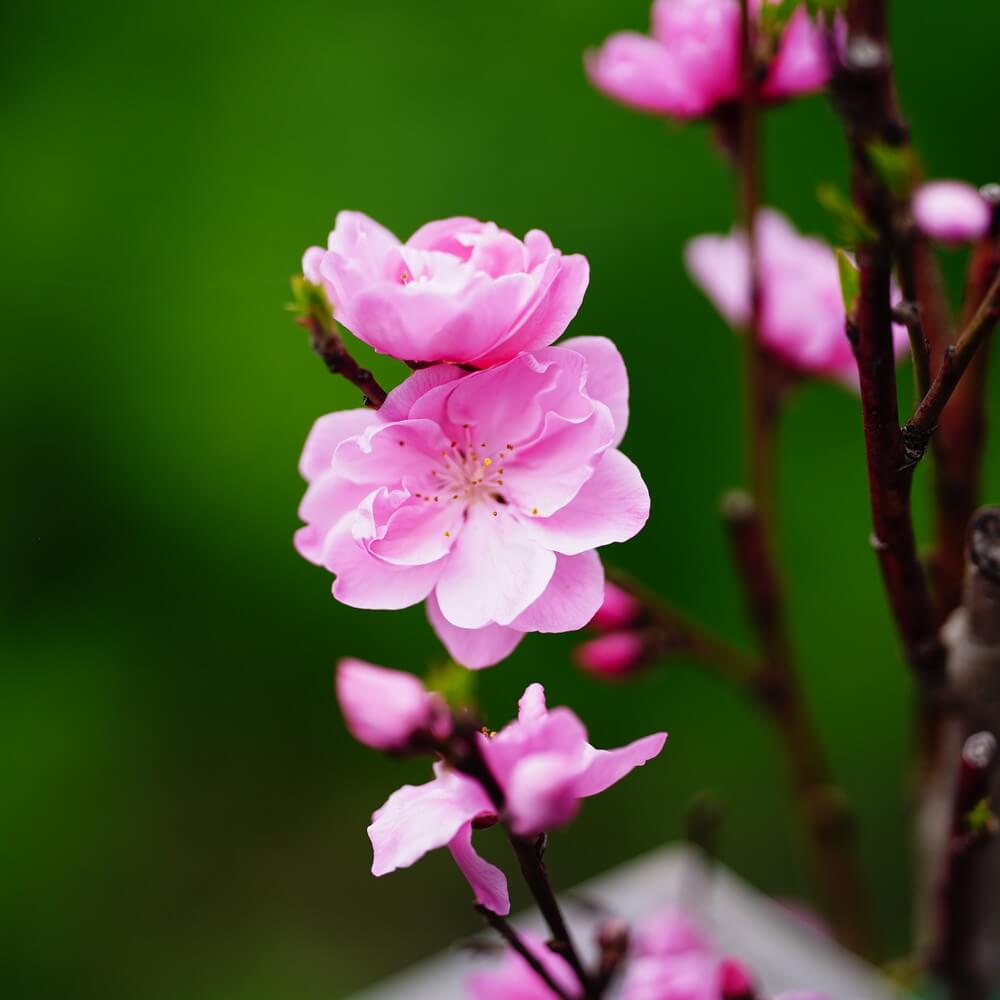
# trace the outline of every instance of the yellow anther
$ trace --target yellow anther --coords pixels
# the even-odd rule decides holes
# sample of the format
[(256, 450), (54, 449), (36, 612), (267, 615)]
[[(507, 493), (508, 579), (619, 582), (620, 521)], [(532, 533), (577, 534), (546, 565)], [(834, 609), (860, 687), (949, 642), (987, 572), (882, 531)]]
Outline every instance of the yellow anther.
[(488, 467), (492, 465), (493, 463), (492, 459), (488, 457), (484, 459), (483, 464)]
[(533, 507), (531, 511), (532, 515), (537, 515), (539, 514), (539, 510), (537, 507)]

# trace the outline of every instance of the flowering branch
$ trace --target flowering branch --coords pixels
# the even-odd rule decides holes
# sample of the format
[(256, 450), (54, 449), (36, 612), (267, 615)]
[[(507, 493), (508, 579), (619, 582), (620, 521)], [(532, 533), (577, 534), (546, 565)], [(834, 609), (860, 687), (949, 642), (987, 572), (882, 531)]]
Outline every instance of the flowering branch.
[(507, 919), (495, 913), (481, 904), (475, 904), (474, 908), (492, 928), (496, 930), (506, 942), (528, 965), (532, 970), (560, 1000), (570, 1000), (569, 995), (562, 989), (523, 941), (520, 936)]
[(378, 383), (371, 372), (359, 365), (347, 349), (337, 329), (333, 316), (333, 311), (323, 289), (301, 277), (297, 276), (292, 279), (292, 286), (295, 298), (292, 308), (299, 313), (296, 321), (309, 331), (312, 349), (322, 360), (332, 374), (340, 375), (357, 387), (364, 395), (364, 405), (377, 410), (385, 400), (387, 393)]
[(924, 571), (918, 555), (910, 508), (912, 461), (908, 456), (899, 422), (892, 337), (892, 311), (890, 303), (894, 203), (892, 193), (869, 150), (874, 142), (899, 150), (907, 141), (907, 130), (896, 103), (888, 49), (885, 0), (850, 0), (847, 6), (848, 37), (846, 58), (835, 79), (836, 96), (848, 138), (852, 164), (852, 186), (855, 204), (867, 223), (867, 231), (858, 248), (860, 287), (855, 318), (848, 321), (848, 333), (858, 361), (873, 529), (872, 544), (876, 551), (896, 625), (902, 639), (907, 660), (917, 681), (924, 717), (925, 742), (932, 742), (939, 697), (944, 684), (944, 650), (937, 633), (937, 620)]

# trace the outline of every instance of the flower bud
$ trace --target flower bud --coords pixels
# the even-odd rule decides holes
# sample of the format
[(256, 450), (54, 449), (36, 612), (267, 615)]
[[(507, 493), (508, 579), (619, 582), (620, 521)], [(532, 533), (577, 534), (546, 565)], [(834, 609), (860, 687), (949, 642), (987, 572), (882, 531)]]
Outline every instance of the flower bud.
[(626, 676), (645, 663), (647, 651), (647, 643), (639, 633), (628, 631), (615, 631), (581, 644), (575, 649), (574, 658), (579, 666), (590, 673), (607, 678), (614, 678)]
[(421, 734), (427, 734), (439, 739), (446, 737), (451, 729), (450, 713), (439, 695), (427, 691), (419, 679), (411, 674), (376, 666), (356, 659), (346, 658), (338, 663), (335, 683), (337, 697), (349, 731), (360, 742), (375, 749), (387, 751), (403, 751)]
[(952, 244), (971, 242), (983, 236), (989, 229), (992, 217), (992, 208), (985, 198), (972, 186), (960, 181), (943, 180), (924, 184), (915, 193), (912, 203), (914, 220), (923, 233), (933, 239)]
[(642, 604), (635, 596), (612, 582), (606, 582), (602, 604), (590, 622), (590, 626), (601, 631), (610, 631), (628, 628), (637, 621), (642, 611)]
[(730, 957), (722, 959), (719, 968), (721, 1000), (752, 1000), (756, 996), (752, 977), (746, 966), (738, 959)]

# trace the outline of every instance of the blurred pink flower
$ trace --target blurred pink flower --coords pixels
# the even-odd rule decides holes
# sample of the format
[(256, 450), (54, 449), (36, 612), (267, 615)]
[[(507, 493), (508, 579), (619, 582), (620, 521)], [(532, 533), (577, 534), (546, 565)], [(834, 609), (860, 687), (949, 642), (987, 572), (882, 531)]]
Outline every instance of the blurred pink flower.
[(494, 224), (461, 217), (427, 223), (402, 244), (393, 234), (360, 212), (339, 212), (326, 249), (312, 246), (303, 257), (303, 274), (308, 280), (325, 288), (338, 322), (377, 351), (410, 361), (448, 361), (484, 367), (512, 358), (521, 351), (547, 347), (564, 332), (580, 306), (589, 281), (589, 262), (581, 255), (562, 256), (543, 231), (531, 230), (522, 241)]
[[(655, 0), (652, 11), (652, 31), (650, 36), (628, 31), (614, 34), (598, 49), (587, 53), (585, 63), (593, 85), (621, 103), (649, 112), (679, 119), (697, 118), (708, 114), (718, 105), (738, 99), (741, 91), (741, 53), (739, 0)], [(812, 23), (804, 3), (796, 9), (783, 32), (761, 88), (764, 99), (777, 100), (823, 87), (831, 74), (827, 49), (821, 30)], [(759, 0), (751, 6), (759, 11)]]
[(579, 666), (588, 672), (601, 677), (610, 678), (619, 678), (628, 675), (645, 660), (647, 652), (647, 643), (641, 635), (632, 631), (623, 630), (611, 632), (584, 642), (577, 646), (574, 652), (574, 659)]
[[(466, 983), (467, 996), (472, 1000), (553, 1000), (556, 996), (521, 956), (509, 948), (505, 953), (503, 963), (499, 968), (487, 971), (478, 971), (469, 976)], [(565, 960), (551, 951), (539, 937), (530, 933), (521, 932), (520, 937), (529, 950), (542, 965), (555, 983), (570, 997), (578, 997), (581, 993), (580, 983)]]
[(974, 241), (986, 234), (992, 221), (993, 209), (975, 187), (960, 181), (950, 180), (940, 180), (924, 184), (915, 192), (912, 202), (912, 209), (915, 223), (928, 237), (946, 243), (955, 244)]
[[(586, 729), (574, 713), (565, 708), (546, 709), (543, 687), (533, 683), (519, 700), (519, 717), (494, 736), (478, 736), (482, 756), (505, 796), (504, 816), (514, 832), (527, 837), (568, 823), (578, 811), (580, 800), (603, 791), (661, 752), (667, 734), (654, 734), (612, 751), (597, 750), (587, 742)], [(510, 910), (504, 874), (476, 854), (470, 841), (474, 822), (481, 826), (499, 818), (494, 806), (478, 782), (438, 762), (433, 780), (421, 786), (403, 786), (375, 813), (368, 831), (374, 850), (373, 874), (377, 876), (411, 865), (431, 849), (447, 846), (472, 887), (478, 902), (503, 915)]]
[[(771, 209), (762, 209), (756, 218), (761, 290), (761, 338), (770, 351), (791, 368), (819, 377), (830, 378), (857, 391), (858, 377), (856, 362), (845, 332), (845, 314), (836, 257), (831, 247), (817, 239), (800, 236), (781, 214)], [(750, 319), (750, 285), (749, 264), (745, 234), (737, 227), (728, 236), (702, 235), (690, 240), (685, 249), (685, 262), (692, 277), (732, 326), (744, 326)], [(894, 345), (897, 358), (908, 350), (908, 337), (904, 326), (894, 326)]]
[(335, 684), (337, 697), (349, 731), (360, 742), (376, 749), (390, 751), (403, 749), (418, 735), (426, 733), (440, 739), (448, 735), (451, 723), (447, 705), (438, 694), (427, 691), (419, 679), (411, 674), (377, 666), (352, 658), (344, 658), (337, 665)]
[(627, 377), (622, 359), (609, 340), (590, 337), (523, 355), (488, 370), (469, 374), (445, 364), (418, 371), (393, 391), (379, 411), (353, 410), (322, 416), (308, 437), (299, 467), (309, 486), (298, 513), (307, 524), (295, 534), (299, 553), (336, 574), (333, 596), (352, 607), (397, 610), (427, 599), (429, 618), (454, 659), (471, 668), (485, 667), (507, 656), (527, 631), (558, 632), (581, 629), (598, 610), (604, 595), (603, 569), (594, 548), (633, 537), (648, 518), (649, 494), (637, 469), (617, 448), (627, 424)]
[(600, 607), (589, 624), (592, 628), (605, 631), (627, 628), (637, 620), (642, 610), (642, 604), (635, 596), (612, 582), (606, 582), (604, 596)]

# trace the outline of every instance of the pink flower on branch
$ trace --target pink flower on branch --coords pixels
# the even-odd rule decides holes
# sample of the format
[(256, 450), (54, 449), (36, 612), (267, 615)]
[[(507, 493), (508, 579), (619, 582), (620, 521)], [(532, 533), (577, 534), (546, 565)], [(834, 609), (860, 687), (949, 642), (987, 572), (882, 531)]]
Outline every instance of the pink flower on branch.
[(598, 750), (589, 744), (585, 727), (573, 712), (565, 708), (547, 709), (541, 684), (528, 686), (519, 703), (519, 717), (495, 735), (476, 734), (478, 751), (503, 796), (503, 814), (478, 781), (440, 761), (434, 765), (435, 779), (421, 786), (406, 785), (396, 791), (374, 815), (368, 831), (374, 850), (373, 874), (379, 876), (411, 865), (430, 850), (447, 846), (473, 889), (477, 902), (498, 914), (510, 912), (506, 881), (501, 871), (481, 858), (472, 847), (472, 829), (502, 819), (516, 836), (531, 836), (565, 824), (575, 816), (582, 799), (603, 791), (661, 752), (667, 734), (654, 734), (612, 751)]
[(477, 669), (506, 657), (527, 631), (558, 632), (582, 629), (600, 607), (604, 593), (603, 570), (594, 548), (633, 537), (648, 519), (649, 494), (636, 467), (617, 449), (627, 422), (627, 376), (619, 353), (605, 338), (576, 338), (561, 346), (524, 354), (488, 370), (469, 374), (446, 364), (418, 371), (393, 391), (379, 411), (357, 410), (331, 414), (318, 420), (305, 445), (299, 469), (310, 484), (299, 510), (306, 525), (295, 535), (299, 553), (336, 574), (333, 595), (347, 605), (371, 609), (399, 609), (427, 599), (429, 619), (456, 661)]
[(415, 741), (431, 739), (440, 740), (446, 738), (451, 728), (450, 712), (442, 697), (426, 690), (420, 680), (412, 674), (388, 669), (351, 658), (344, 658), (337, 666), (335, 685), (337, 697), (349, 731), (360, 742), (375, 749), (386, 751), (403, 751)]
[[(846, 318), (837, 260), (833, 248), (818, 239), (800, 236), (783, 215), (772, 209), (762, 209), (757, 216), (757, 231), (761, 302), (761, 338), (764, 345), (787, 366), (802, 373), (836, 381), (857, 391), (859, 383), (856, 361), (845, 331)], [(729, 235), (701, 235), (686, 244), (685, 259), (690, 274), (727, 321), (735, 327), (745, 326), (750, 320), (750, 263), (744, 231), (736, 227)], [(905, 327), (894, 326), (894, 345), (897, 358), (907, 351), (909, 343)]]
[(589, 264), (583, 255), (563, 256), (541, 230), (531, 230), (522, 241), (494, 224), (461, 217), (427, 223), (403, 243), (383, 227), (360, 212), (339, 212), (326, 249), (312, 246), (303, 257), (303, 276), (324, 288), (340, 323), (375, 350), (408, 361), (468, 363), (483, 368), (514, 357), (520, 352), (549, 346), (564, 332), (578, 310), (589, 282)]
[(993, 208), (977, 189), (961, 181), (942, 180), (924, 183), (915, 193), (912, 200), (912, 212), (917, 226), (930, 238), (951, 244), (973, 242), (986, 234), (990, 227), (993, 215)]
[[(738, 0), (656, 0), (653, 6), (651, 36), (628, 31), (614, 34), (597, 50), (587, 54), (585, 62), (589, 78), (598, 89), (622, 103), (652, 113), (679, 119), (699, 118), (740, 97), (742, 86), (740, 9)], [(775, 101), (823, 87), (831, 73), (824, 33), (811, 21), (804, 3), (797, 8), (780, 34), (761, 87), (762, 98)], [(758, 0), (750, 5), (758, 13), (761, 5)]]

